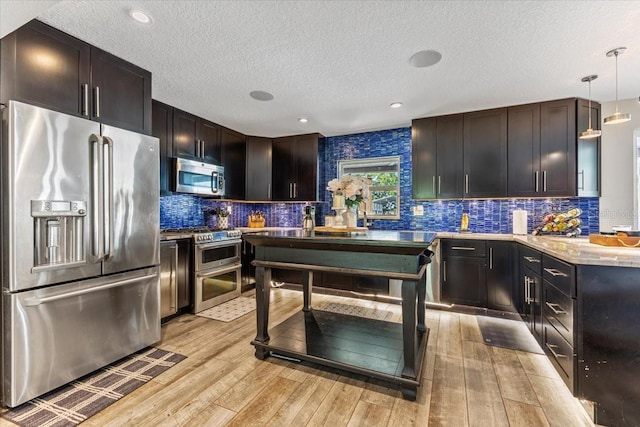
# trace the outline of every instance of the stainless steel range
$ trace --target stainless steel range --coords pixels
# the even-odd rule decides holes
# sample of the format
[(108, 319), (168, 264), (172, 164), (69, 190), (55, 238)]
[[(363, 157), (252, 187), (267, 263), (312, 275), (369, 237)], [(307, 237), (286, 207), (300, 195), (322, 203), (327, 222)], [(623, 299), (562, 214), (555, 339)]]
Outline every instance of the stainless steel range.
[(193, 313), (199, 312), (240, 296), (241, 290), (241, 232), (237, 230), (218, 230), (206, 228), (196, 228), (192, 229), (163, 230), (166, 239), (173, 235), (184, 237), (186, 233), (192, 237), (194, 247), (193, 253), (192, 274), (194, 286), (194, 294)]

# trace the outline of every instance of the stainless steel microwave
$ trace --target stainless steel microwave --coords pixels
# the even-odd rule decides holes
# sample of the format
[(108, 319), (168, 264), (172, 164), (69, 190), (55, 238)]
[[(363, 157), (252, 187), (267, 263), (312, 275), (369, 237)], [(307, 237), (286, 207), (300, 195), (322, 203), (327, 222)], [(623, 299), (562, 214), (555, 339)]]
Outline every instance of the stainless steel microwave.
[(224, 167), (192, 160), (181, 158), (175, 158), (175, 177), (176, 181), (175, 192), (188, 193), (223, 197), (225, 193)]

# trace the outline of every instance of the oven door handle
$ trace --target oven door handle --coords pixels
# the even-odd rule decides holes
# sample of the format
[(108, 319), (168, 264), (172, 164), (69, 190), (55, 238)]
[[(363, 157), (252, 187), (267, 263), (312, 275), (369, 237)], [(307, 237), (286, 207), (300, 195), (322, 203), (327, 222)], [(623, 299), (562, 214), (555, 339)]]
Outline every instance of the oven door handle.
[(240, 263), (238, 263), (225, 268), (219, 268), (208, 270), (201, 272), (196, 272), (196, 277), (201, 278), (206, 278), (218, 275), (227, 273), (238, 269), (242, 267)]
[(197, 244), (196, 246), (196, 250), (200, 250), (200, 251), (214, 248), (219, 247), (229, 246), (240, 245), (242, 241), (243, 240), (239, 239), (237, 240), (225, 240), (221, 241), (202, 244)]

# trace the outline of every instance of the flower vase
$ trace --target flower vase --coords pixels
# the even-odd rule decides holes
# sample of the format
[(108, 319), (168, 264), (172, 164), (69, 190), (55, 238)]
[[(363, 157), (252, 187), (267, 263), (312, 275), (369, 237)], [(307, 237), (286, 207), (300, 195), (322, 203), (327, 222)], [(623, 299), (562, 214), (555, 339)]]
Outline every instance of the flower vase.
[(347, 228), (357, 228), (358, 210), (357, 206), (349, 206), (343, 215), (344, 217), (344, 221)]

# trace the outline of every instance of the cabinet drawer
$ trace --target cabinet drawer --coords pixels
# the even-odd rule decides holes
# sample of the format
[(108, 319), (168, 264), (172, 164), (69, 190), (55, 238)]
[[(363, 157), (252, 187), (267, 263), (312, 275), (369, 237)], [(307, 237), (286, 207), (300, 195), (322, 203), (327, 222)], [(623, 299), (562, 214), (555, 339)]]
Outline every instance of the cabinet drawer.
[(566, 263), (555, 258), (545, 255), (543, 255), (543, 260), (542, 264), (543, 270), (543, 278), (551, 283), (562, 292), (571, 297), (576, 297), (575, 273), (574, 266)]
[(454, 256), (477, 257), (485, 257), (486, 251), (486, 242), (482, 240), (447, 239), (442, 239), (442, 256)]
[(519, 248), (520, 264), (525, 265), (532, 270), (538, 274), (542, 274), (542, 254), (535, 250), (522, 245), (520, 245)]
[(573, 344), (573, 322), (574, 300), (560, 291), (546, 280), (544, 282), (544, 314), (547, 319), (570, 344)]
[(574, 388), (573, 384), (574, 376), (574, 354), (573, 347), (565, 340), (562, 337), (554, 327), (545, 322), (544, 329), (543, 349), (556, 369), (560, 376), (573, 393)]

